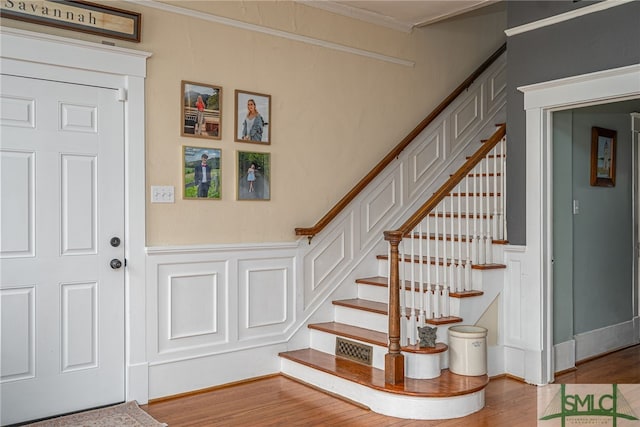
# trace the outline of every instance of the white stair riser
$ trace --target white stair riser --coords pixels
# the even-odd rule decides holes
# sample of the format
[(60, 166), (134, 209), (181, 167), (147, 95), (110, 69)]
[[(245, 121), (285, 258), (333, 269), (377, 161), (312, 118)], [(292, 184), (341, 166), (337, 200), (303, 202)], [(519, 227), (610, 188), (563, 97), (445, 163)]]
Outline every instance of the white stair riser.
[(335, 305), (335, 321), (339, 323), (343, 323), (355, 326), (369, 329), (381, 332), (388, 332), (388, 319), (386, 315), (362, 310), (355, 309), (348, 307)]
[[(421, 238), (415, 238), (413, 242), (413, 250), (410, 237), (403, 240), (404, 244), (399, 247), (399, 251), (409, 258), (412, 254), (416, 257), (421, 255), (426, 258), (428, 256), (434, 258), (437, 250), (438, 254), (441, 258), (445, 253), (447, 258), (452, 258), (452, 253), (454, 259), (465, 259), (473, 254), (473, 249), (471, 239), (463, 241), (454, 240), (453, 245), (451, 240), (440, 240)], [(503, 245), (496, 244), (491, 244), (490, 249), (494, 259), (502, 259)], [(456, 229), (454, 235), (458, 235)], [(447, 235), (449, 234), (450, 230), (447, 230)]]
[[(437, 282), (441, 287), (446, 284), (448, 289), (452, 291), (470, 290), (475, 289), (474, 281), (474, 271), (472, 268), (466, 269), (462, 265), (456, 266), (437, 266), (431, 265), (430, 268), (425, 264), (411, 263), (403, 263), (400, 268), (405, 267), (404, 270), (399, 272), (400, 280), (411, 281), (418, 283), (422, 281), (426, 285), (430, 282), (434, 287)], [(380, 275), (387, 276), (386, 270), (382, 270), (382, 266), (386, 268), (386, 262), (384, 266), (379, 265)], [(413, 269), (413, 277), (412, 274), (412, 267)]]
[[(424, 222), (423, 221), (422, 232), (427, 234), (427, 228), (426, 221), (429, 223), (428, 230), (429, 234), (447, 235), (451, 234), (453, 229), (453, 234), (457, 235), (460, 229), (463, 235), (466, 235), (467, 223), (469, 224), (469, 231), (472, 237), (476, 234), (481, 237), (489, 235), (494, 236), (493, 228), (495, 227), (493, 217), (492, 218), (493, 212), (491, 212), (488, 217), (484, 216), (481, 218), (467, 220), (466, 218), (440, 218), (430, 217)], [(437, 223), (437, 232), (436, 229), (436, 221)], [(409, 252), (408, 248), (405, 252)]]
[[(335, 355), (336, 339), (336, 335), (313, 329), (311, 329), (311, 348), (330, 354)], [(386, 346), (380, 346), (364, 342), (350, 338), (345, 338), (345, 339), (369, 346), (373, 347), (373, 353), (372, 366), (378, 369), (384, 370), (385, 363), (384, 358), (388, 350)]]
[(405, 359), (405, 376), (416, 379), (430, 379), (440, 377), (442, 368), (441, 363), (447, 352), (431, 354), (420, 354), (403, 352)]

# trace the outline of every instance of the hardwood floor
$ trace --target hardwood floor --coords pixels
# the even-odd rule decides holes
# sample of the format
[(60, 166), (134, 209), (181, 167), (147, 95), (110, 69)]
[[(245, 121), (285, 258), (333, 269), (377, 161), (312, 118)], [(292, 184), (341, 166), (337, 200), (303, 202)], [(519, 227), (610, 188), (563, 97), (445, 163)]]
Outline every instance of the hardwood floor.
[[(492, 379), (486, 389), (485, 399), (486, 405), (481, 411), (463, 418), (449, 420), (427, 421), (407, 420), (383, 416), (280, 375), (274, 376), (198, 394), (152, 403), (141, 407), (156, 419), (171, 426), (384, 426), (501, 427), (528, 427), (536, 425), (536, 387), (508, 378)], [(640, 346), (634, 346), (581, 364), (573, 371), (556, 377), (556, 383), (640, 383)]]

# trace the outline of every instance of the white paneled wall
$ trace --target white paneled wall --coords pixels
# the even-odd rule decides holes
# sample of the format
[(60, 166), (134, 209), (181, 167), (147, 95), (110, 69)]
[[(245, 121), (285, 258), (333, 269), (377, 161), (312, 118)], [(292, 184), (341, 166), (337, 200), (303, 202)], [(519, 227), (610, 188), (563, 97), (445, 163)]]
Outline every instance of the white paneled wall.
[(333, 221), (319, 234), (309, 241), (305, 238), (291, 243), (227, 245), (215, 245), (203, 247), (147, 248), (147, 314), (150, 399), (278, 372), (280, 367), (277, 352), (309, 344), (306, 325), (310, 320), (326, 321), (334, 319), (323, 317), (336, 294), (356, 294), (354, 279), (362, 274), (375, 275), (378, 269), (375, 255), (387, 253), (382, 231), (396, 227), (416, 210), (461, 163), (460, 158), (475, 152), (481, 138), (488, 138), (495, 130), (495, 124), (504, 121), (506, 59), (504, 55), (458, 99), (429, 126)]

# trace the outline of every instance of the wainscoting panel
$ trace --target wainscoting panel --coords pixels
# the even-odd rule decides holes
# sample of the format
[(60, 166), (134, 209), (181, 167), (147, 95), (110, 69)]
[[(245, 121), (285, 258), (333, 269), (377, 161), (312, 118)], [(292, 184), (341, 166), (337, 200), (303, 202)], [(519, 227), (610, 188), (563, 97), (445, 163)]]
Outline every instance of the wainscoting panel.
[(445, 122), (442, 122), (436, 126), (422, 137), (422, 143), (415, 146), (408, 154), (408, 179), (407, 186), (409, 199), (415, 197), (416, 193), (425, 186), (426, 182), (434, 176), (440, 171), (440, 167), (443, 163), (445, 159), (445, 142), (446, 138), (445, 133)]
[(393, 212), (398, 210), (402, 205), (402, 164), (399, 168), (394, 168), (388, 176), (381, 177), (380, 183), (375, 185), (363, 194), (363, 200), (360, 206), (360, 242), (359, 249), (368, 246), (372, 240), (379, 240), (390, 217), (392, 217)]
[(239, 317), (239, 341), (280, 334), (295, 320), (294, 309), (294, 258), (282, 258), (281, 259), (255, 260), (243, 260), (238, 263)]
[(449, 136), (450, 138), (447, 154), (457, 152), (465, 141), (468, 141), (470, 135), (481, 125), (481, 121), (483, 117), (483, 113), (481, 109), (481, 100), (482, 86), (478, 86), (475, 90), (469, 92), (467, 99), (452, 112), (449, 122), (451, 127)]
[(225, 262), (172, 263), (159, 266), (158, 296), (157, 300), (158, 314), (158, 353), (162, 354), (179, 350), (183, 351), (203, 347), (207, 347), (226, 342), (228, 325), (226, 300), (227, 302), (228, 285)]
[(505, 273), (504, 300), (504, 317), (505, 333), (504, 342), (506, 346), (521, 347), (524, 345), (523, 338), (523, 318), (522, 320), (523, 305), (527, 303), (523, 298), (522, 285), (523, 287), (522, 274), (523, 255), (519, 251), (515, 252), (506, 247), (505, 252), (505, 256), (507, 268)]
[(304, 307), (306, 308), (313, 304), (317, 297), (333, 283), (332, 279), (352, 260), (354, 248), (354, 213), (350, 212), (343, 220), (339, 222), (324, 236), (315, 238), (312, 247), (304, 258)]
[(151, 366), (184, 362), (174, 366), (189, 367), (189, 360), (218, 355), (253, 346), (257, 343), (282, 343), (296, 318), (296, 284), (299, 280), (296, 253), (299, 242), (284, 244), (224, 245), (147, 248), (148, 304), (147, 316), (149, 333), (148, 355)]
[(504, 104), (506, 96), (507, 79), (506, 72), (506, 63), (503, 63), (488, 75), (487, 82), (484, 86), (483, 97), (484, 105), (484, 109), (488, 114), (492, 114)]

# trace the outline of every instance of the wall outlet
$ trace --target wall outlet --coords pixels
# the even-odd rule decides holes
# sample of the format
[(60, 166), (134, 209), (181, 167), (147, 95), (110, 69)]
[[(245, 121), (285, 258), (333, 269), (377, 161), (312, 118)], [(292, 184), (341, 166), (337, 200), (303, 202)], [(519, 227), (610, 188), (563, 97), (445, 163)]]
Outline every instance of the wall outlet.
[(151, 203), (174, 203), (174, 186), (151, 186)]

